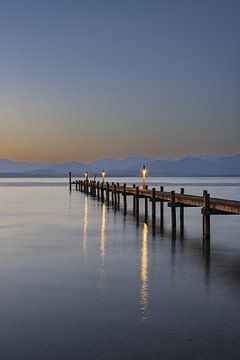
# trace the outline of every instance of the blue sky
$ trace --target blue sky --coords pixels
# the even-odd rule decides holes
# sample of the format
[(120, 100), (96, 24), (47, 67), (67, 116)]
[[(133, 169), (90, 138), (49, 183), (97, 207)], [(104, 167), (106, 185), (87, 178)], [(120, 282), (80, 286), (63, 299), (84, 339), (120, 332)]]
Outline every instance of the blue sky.
[(201, 154), (228, 155), (240, 152), (239, 142), (240, 128), (240, 24), (239, 19), (240, 1), (169, 1), (154, 0), (90, 1), (63, 0), (22, 1), (1, 0), (0, 5), (0, 121), (1, 129), (0, 156), (18, 160), (56, 162), (75, 160), (86, 161), (106, 157), (120, 158), (129, 155), (143, 155), (159, 157), (180, 157), (188, 154), (197, 155)]

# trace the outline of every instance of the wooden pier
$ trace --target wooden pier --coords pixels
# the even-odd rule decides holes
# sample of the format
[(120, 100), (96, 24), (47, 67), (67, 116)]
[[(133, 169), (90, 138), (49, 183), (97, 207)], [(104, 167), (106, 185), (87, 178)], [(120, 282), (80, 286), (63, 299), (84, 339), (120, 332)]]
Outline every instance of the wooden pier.
[(156, 203), (160, 202), (160, 230), (163, 230), (164, 212), (164, 202), (171, 208), (171, 222), (173, 239), (176, 234), (176, 226), (177, 222), (176, 215), (176, 208), (179, 208), (180, 232), (180, 237), (183, 237), (184, 227), (184, 207), (197, 207), (201, 208), (202, 218), (204, 244), (208, 247), (210, 239), (210, 215), (240, 215), (240, 201), (215, 198), (211, 198), (207, 190), (203, 190), (203, 196), (198, 196), (185, 194), (183, 187), (179, 193), (172, 191), (165, 191), (162, 185), (158, 191), (156, 188), (149, 189), (146, 184), (145, 188), (141, 188), (135, 184), (131, 187), (125, 184), (121, 185), (119, 183), (97, 182), (89, 179), (72, 181), (71, 173), (69, 173), (69, 188), (71, 192), (73, 184), (76, 190), (90, 195), (98, 200), (114, 207), (114, 210), (120, 210), (121, 195), (123, 203), (123, 213), (127, 216), (127, 198), (132, 196), (133, 202), (133, 215), (135, 216), (137, 225), (139, 223), (140, 209), (139, 200), (144, 199), (144, 222), (149, 222), (149, 206), (151, 206), (151, 223), (153, 232), (155, 234), (157, 213), (156, 212)]

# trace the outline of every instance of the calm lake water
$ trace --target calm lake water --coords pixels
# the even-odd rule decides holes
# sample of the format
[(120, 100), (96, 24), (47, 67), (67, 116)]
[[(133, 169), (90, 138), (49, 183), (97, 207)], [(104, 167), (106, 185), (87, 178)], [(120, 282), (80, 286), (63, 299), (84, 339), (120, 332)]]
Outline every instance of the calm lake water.
[[(125, 218), (122, 210), (117, 211), (79, 192), (68, 193), (67, 179), (0, 179), (0, 333), (0, 359), (79, 359), (83, 360), (100, 359), (162, 359), (175, 360), (240, 359), (240, 216), (211, 216), (211, 257), (204, 256), (202, 249), (202, 234), (201, 209), (185, 208), (185, 235), (182, 240), (179, 236), (179, 221), (176, 241), (171, 240), (170, 211), (165, 206), (165, 221), (163, 234), (158, 230), (154, 237), (150, 227), (142, 219), (137, 227), (131, 212), (132, 199), (128, 198), (128, 214)], [(168, 190), (178, 190), (182, 185), (187, 193), (200, 195), (205, 188), (213, 196), (240, 200), (240, 178), (149, 178), (149, 187), (163, 185)], [(122, 179), (107, 179), (132, 184), (140, 179)]]

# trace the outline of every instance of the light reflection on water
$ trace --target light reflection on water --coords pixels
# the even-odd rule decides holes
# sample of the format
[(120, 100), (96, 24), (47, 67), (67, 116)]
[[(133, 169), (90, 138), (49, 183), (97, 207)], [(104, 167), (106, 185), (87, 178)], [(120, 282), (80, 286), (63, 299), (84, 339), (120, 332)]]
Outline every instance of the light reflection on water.
[(148, 304), (148, 252), (148, 226), (145, 222), (143, 225), (142, 234), (142, 238), (141, 259), (141, 310), (142, 318), (143, 320), (147, 319), (149, 313)]

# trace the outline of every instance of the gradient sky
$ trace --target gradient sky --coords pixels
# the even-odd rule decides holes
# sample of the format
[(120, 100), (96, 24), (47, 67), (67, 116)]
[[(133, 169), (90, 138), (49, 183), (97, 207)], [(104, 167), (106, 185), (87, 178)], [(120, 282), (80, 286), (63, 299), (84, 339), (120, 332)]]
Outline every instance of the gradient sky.
[(202, 0), (83, 0), (0, 0), (0, 158), (8, 158), (20, 161), (60, 162), (77, 160), (84, 161), (108, 157), (120, 158), (129, 155), (142, 155), (158, 157), (181, 157), (187, 154), (198, 155), (202, 154), (225, 155), (240, 153), (240, 1)]

